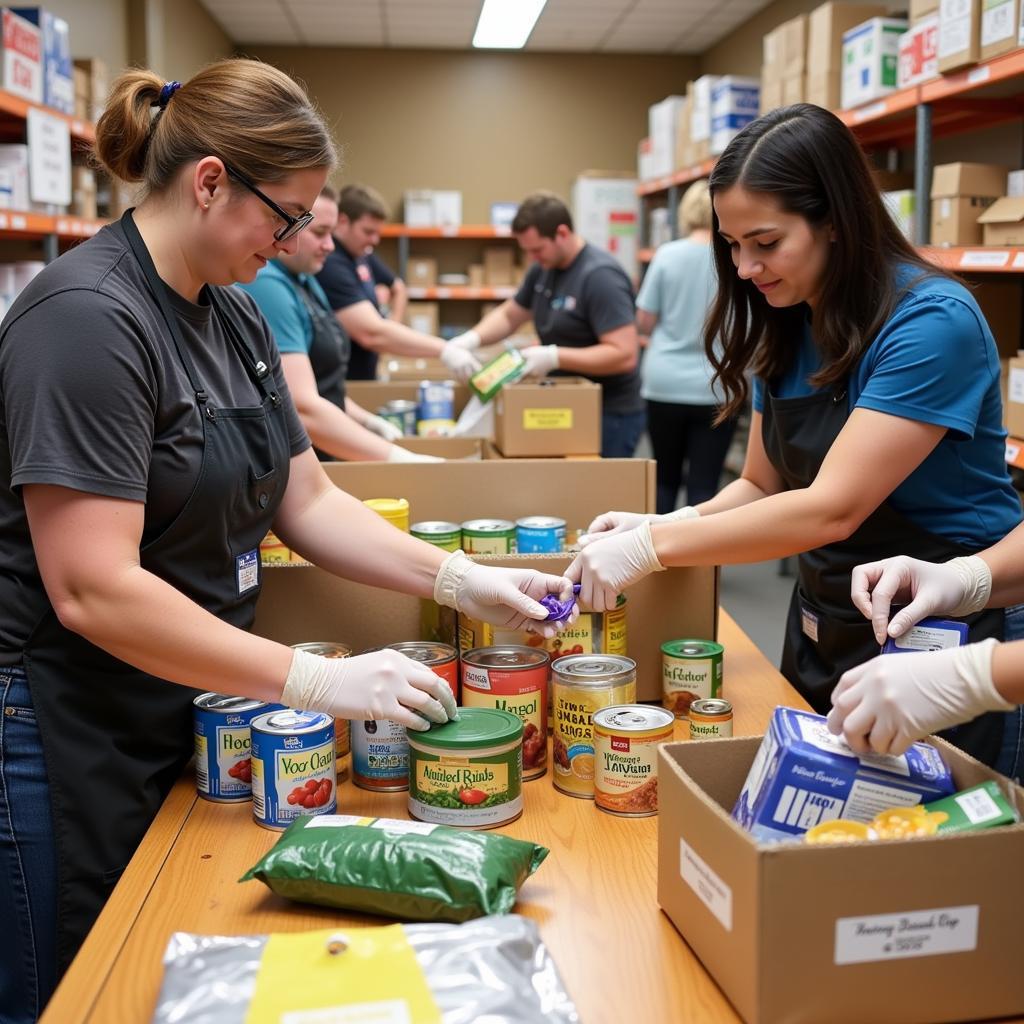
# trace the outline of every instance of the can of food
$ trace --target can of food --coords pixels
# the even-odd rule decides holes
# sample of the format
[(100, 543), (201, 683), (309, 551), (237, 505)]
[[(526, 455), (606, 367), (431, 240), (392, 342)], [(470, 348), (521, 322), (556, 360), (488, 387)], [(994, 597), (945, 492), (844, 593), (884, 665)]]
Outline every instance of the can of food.
[(237, 802), (252, 799), (251, 739), (250, 720), (267, 711), (269, 704), (254, 699), (205, 692), (193, 700), (194, 740), (197, 792), (201, 798), (215, 802)]
[(380, 418), (393, 425), (404, 434), (405, 433), (406, 417), (403, 412), (393, 410), (386, 406), (382, 406), (377, 410), (377, 414)]
[(723, 698), (695, 699), (690, 706), (689, 721), (690, 739), (698, 739), (733, 737), (733, 711), (731, 703)]
[(724, 647), (716, 642), (697, 639), (679, 639), (661, 644), (662, 659), (663, 705), (677, 717), (687, 718), (691, 704), (695, 699), (718, 697), (721, 691)]
[(401, 426), (403, 434), (407, 436), (412, 436), (416, 434), (418, 411), (417, 401), (412, 400), (396, 399), (387, 402), (385, 407), (391, 414), (391, 422)]
[(261, 542), (259, 548), (260, 559), (262, 563), (286, 563), (291, 561), (292, 552), (271, 530)]
[(545, 651), (521, 645), (505, 645), (479, 648), (465, 652), (462, 656), (462, 702), (465, 707), (486, 707), (511, 712), (523, 720), (523, 743), (522, 764), (523, 780), (529, 780), (544, 775), (547, 767), (547, 744), (548, 692), (550, 676), (550, 659)]
[(354, 720), (352, 724), (352, 781), (358, 788), (376, 791), (403, 791), (408, 788), (409, 758), (409, 747), (405, 726), (392, 720)]
[(511, 521), (496, 519), (474, 519), (461, 524), (463, 548), (467, 554), (512, 554), (516, 552), (515, 542), (516, 538), (515, 526)]
[[(336, 764), (337, 776), (342, 779), (347, 778), (348, 768), (347, 762), (343, 760), (350, 752), (350, 730), (348, 721), (340, 718), (335, 718), (336, 747)], [(353, 651), (345, 644), (334, 642), (307, 642), (292, 645), (294, 649), (301, 650), (314, 655), (329, 658), (342, 658), (349, 657)]]
[(454, 420), (454, 404), (455, 382), (451, 380), (441, 381), (424, 380), (419, 383), (417, 405), (418, 419), (427, 421), (442, 420), (450, 421)]
[(459, 677), (458, 656), (455, 648), (449, 644), (427, 641), (406, 641), (387, 645), (389, 649), (397, 651), (429, 668), (447, 683), (456, 701), (459, 695)]
[(398, 529), (409, 532), (409, 502), (403, 498), (372, 498), (364, 500), (364, 504)]
[(594, 798), (596, 806), (607, 813), (629, 817), (652, 816), (658, 811), (658, 752), (660, 745), (673, 739), (675, 718), (667, 709), (640, 705), (619, 705), (602, 709), (593, 715), (595, 758)]
[(462, 541), (462, 532), (459, 524), (442, 521), (425, 521), (410, 525), (409, 531), (411, 535), (446, 551), (453, 552), (461, 549)]
[(338, 808), (335, 784), (335, 744), (334, 721), (330, 716), (319, 712), (283, 709), (257, 716), (250, 722), (252, 745), (252, 790), (254, 819), (259, 826), (282, 832), (300, 815), (334, 814)]
[(516, 520), (516, 540), (518, 554), (539, 553), (559, 553), (564, 550), (566, 537), (566, 523), (564, 519), (546, 516), (530, 516)]
[(594, 799), (595, 758), (592, 719), (593, 714), (605, 707), (636, 703), (636, 663), (628, 657), (608, 655), (574, 655), (560, 658), (552, 663), (554, 707), (553, 720), (553, 779), (555, 787), (568, 795), (585, 799)]
[(461, 710), (458, 719), (409, 736), (410, 766), (409, 814), (419, 820), (461, 828), (490, 828), (506, 824), (518, 818), (522, 812), (522, 720), (513, 713), (492, 708), (466, 707)]

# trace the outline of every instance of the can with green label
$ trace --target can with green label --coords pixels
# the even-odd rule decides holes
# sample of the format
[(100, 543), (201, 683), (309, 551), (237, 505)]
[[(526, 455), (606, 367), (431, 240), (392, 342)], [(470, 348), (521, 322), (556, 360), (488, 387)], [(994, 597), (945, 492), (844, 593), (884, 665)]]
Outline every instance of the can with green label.
[(462, 530), (459, 524), (443, 521), (425, 521), (410, 525), (410, 534), (437, 547), (450, 552), (460, 550), (462, 543)]
[(662, 659), (663, 706), (679, 718), (688, 718), (691, 703), (696, 699), (718, 698), (721, 694), (724, 647), (713, 641), (687, 638), (667, 642), (661, 645)]
[(463, 548), (467, 554), (499, 554), (503, 555), (516, 553), (516, 528), (513, 522), (500, 519), (474, 519), (461, 524)]

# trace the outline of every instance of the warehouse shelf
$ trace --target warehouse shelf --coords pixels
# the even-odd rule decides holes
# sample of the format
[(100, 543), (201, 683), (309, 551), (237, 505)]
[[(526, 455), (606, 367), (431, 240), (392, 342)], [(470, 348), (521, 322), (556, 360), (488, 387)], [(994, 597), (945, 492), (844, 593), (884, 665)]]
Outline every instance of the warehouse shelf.
[(56, 216), (9, 210), (0, 210), (0, 239), (32, 239), (55, 236), (62, 240), (75, 240), (91, 237), (107, 222), (103, 220), (93, 220), (64, 215)]
[(95, 131), (93, 125), (40, 104), (34, 104), (5, 90), (0, 89), (0, 120), (7, 119), (26, 120), (30, 109), (39, 109), (52, 116), (67, 122), (73, 141), (85, 145), (92, 145), (95, 141)]
[(385, 224), (381, 231), (381, 238), (433, 239), (454, 238), (481, 240), (511, 238), (511, 228), (489, 225), (469, 225), (438, 227), (412, 227), (400, 224)]
[(639, 183), (637, 187), (637, 195), (642, 196), (648, 196), (664, 192), (682, 185), (686, 185), (708, 176), (711, 172), (716, 162), (716, 158), (715, 157), (676, 171), (670, 175)]
[(408, 292), (410, 300), (459, 300), (498, 301), (513, 297), (517, 290), (516, 286), (474, 287), (466, 286), (440, 286), (427, 288), (409, 287)]
[(920, 251), (929, 260), (947, 269), (978, 272), (1024, 273), (1024, 248), (1018, 247), (922, 247)]

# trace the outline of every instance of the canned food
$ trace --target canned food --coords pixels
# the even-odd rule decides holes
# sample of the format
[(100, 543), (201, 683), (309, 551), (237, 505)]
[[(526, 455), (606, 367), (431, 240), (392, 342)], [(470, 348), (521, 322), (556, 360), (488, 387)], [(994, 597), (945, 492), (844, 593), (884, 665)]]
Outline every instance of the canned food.
[(566, 538), (566, 523), (564, 519), (546, 516), (530, 516), (516, 520), (516, 536), (517, 550), (518, 554), (535, 553), (558, 553), (564, 551)]
[(259, 548), (260, 559), (262, 563), (283, 563), (291, 561), (291, 551), (271, 530), (261, 542)]
[(446, 682), (457, 702), (459, 694), (459, 673), (457, 652), (453, 646), (439, 642), (421, 641), (409, 641), (390, 644), (387, 648), (397, 651), (429, 668)]
[(385, 407), (391, 414), (391, 422), (400, 426), (404, 435), (411, 436), (416, 434), (418, 411), (417, 402), (412, 400), (395, 399), (387, 402)]
[(409, 532), (409, 505), (407, 500), (403, 498), (366, 498), (363, 503), (376, 512), (383, 518), (397, 528), (406, 532)]
[(405, 433), (406, 417), (403, 412), (393, 410), (385, 406), (378, 408), (377, 415), (394, 426), (404, 434)]
[(352, 751), (352, 778), (355, 785), (363, 789), (378, 791), (403, 791), (408, 788), (409, 748), (405, 727), (392, 720), (370, 720), (366, 721), (353, 721), (351, 741)]
[(426, 521), (410, 525), (409, 531), (411, 535), (449, 552), (453, 552), (461, 549), (462, 541), (462, 532), (459, 524), (442, 521)]
[(695, 699), (690, 706), (689, 721), (690, 739), (733, 737), (733, 710), (730, 702), (722, 698)]
[(194, 738), (197, 791), (200, 797), (215, 802), (233, 802), (249, 800), (252, 795), (251, 739), (250, 721), (268, 709), (269, 704), (253, 699), (214, 693), (204, 693), (193, 700)]
[[(348, 773), (348, 765), (343, 760), (350, 752), (350, 730), (349, 723), (346, 719), (335, 718), (336, 750), (336, 768), (338, 778), (345, 779)], [(333, 642), (307, 642), (293, 645), (294, 649), (304, 651), (311, 654), (332, 659), (349, 657), (353, 651), (345, 644)]]
[(692, 701), (699, 698), (714, 698), (720, 694), (722, 683), (722, 669), (724, 648), (716, 642), (696, 639), (682, 639), (667, 642), (661, 645), (662, 659), (663, 705), (678, 717), (687, 718)]
[(319, 712), (284, 709), (257, 716), (250, 722), (252, 745), (252, 787), (254, 819), (259, 826), (278, 831), (284, 830), (300, 815), (334, 814), (338, 808), (335, 784), (335, 744), (334, 721), (330, 716)]
[(475, 519), (461, 524), (463, 546), (466, 554), (511, 554), (516, 552), (515, 542), (516, 533), (514, 524), (510, 521), (497, 519)]
[(546, 652), (519, 644), (471, 649), (462, 655), (462, 700), (464, 707), (487, 707), (515, 713), (523, 722), (522, 772), (525, 781), (545, 775), (547, 763), (547, 711), (550, 674), (550, 661)]
[(673, 739), (675, 718), (667, 709), (637, 705), (620, 705), (602, 709), (593, 715), (595, 758), (594, 796), (596, 806), (607, 813), (623, 816), (652, 816), (658, 811), (658, 750), (660, 745)]
[(455, 382), (451, 380), (439, 381), (424, 380), (419, 383), (418, 390), (417, 412), (420, 421), (453, 421), (455, 416), (454, 407)]
[(522, 814), (522, 746), (523, 724), (517, 714), (492, 708), (462, 708), (458, 719), (409, 736), (410, 773), (409, 813), (415, 819), (462, 828), (490, 828), (512, 822)]
[(574, 655), (560, 658), (552, 663), (554, 702), (553, 725), (553, 780), (556, 788), (569, 795), (585, 799), (594, 799), (595, 758), (592, 719), (594, 713), (608, 706), (636, 703), (636, 662), (627, 657), (607, 655)]

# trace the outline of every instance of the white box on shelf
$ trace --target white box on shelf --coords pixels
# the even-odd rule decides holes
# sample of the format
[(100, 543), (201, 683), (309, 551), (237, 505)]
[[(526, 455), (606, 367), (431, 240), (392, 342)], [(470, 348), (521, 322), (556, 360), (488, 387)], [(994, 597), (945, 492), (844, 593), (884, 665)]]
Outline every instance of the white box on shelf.
[(10, 175), (10, 208), (21, 211), (27, 211), (29, 207), (29, 152), (28, 145), (17, 143), (0, 144), (0, 167), (6, 170)]
[(640, 201), (636, 193), (637, 180), (631, 176), (613, 177), (594, 177), (580, 176), (575, 181), (572, 190), (571, 205), (576, 231), (589, 243), (606, 250), (616, 257), (632, 280), (638, 271), (637, 254)]
[(43, 103), (42, 38), (39, 28), (5, 8), (2, 12), (2, 49), (0, 55), (2, 66), (2, 78), (0, 84), (6, 90), (32, 102)]
[(462, 223), (462, 193), (458, 190), (433, 190), (433, 216), (435, 225), (445, 227), (459, 227)]
[(872, 18), (843, 34), (842, 106), (845, 110), (883, 97), (897, 90), (899, 45), (900, 37), (906, 33), (908, 25), (906, 19), (886, 18)]
[(674, 169), (676, 142), (676, 128), (679, 111), (686, 101), (686, 96), (672, 95), (649, 107), (648, 112), (648, 125), (652, 156), (652, 176), (656, 177), (671, 174)]
[(1017, 197), (1024, 196), (1024, 170), (1013, 170), (1008, 173), (1006, 195), (1009, 197)]
[(652, 140), (648, 137), (643, 139), (638, 143), (637, 156), (637, 173), (639, 181), (647, 181), (655, 177), (652, 144)]
[(897, 84), (900, 89), (919, 84), (938, 75), (938, 40), (939, 20), (937, 14), (932, 14), (915, 23), (900, 37), (899, 48)]
[(434, 209), (433, 190), (406, 190), (403, 198), (404, 221), (407, 226), (418, 227), (427, 227), (434, 226)]
[(711, 132), (711, 96), (713, 87), (718, 76), (705, 75), (693, 81), (692, 86), (691, 131), (691, 141), (696, 142), (710, 140)]
[(883, 201), (888, 209), (890, 214), (908, 240), (913, 242), (915, 237), (916, 215), (916, 194), (913, 189), (882, 192)]
[(710, 149), (711, 155), (720, 155), (740, 130), (758, 117), (760, 104), (760, 79), (729, 75), (717, 78), (711, 89), (711, 134)]

